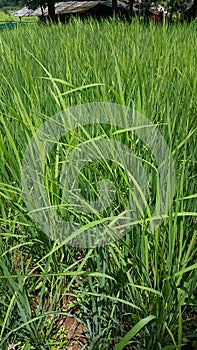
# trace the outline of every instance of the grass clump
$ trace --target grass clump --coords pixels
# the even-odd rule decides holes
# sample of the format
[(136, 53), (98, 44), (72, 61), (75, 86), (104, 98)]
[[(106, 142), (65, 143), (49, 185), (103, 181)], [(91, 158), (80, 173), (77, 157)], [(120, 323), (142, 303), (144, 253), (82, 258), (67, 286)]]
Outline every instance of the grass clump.
[[(0, 107), (1, 132), (0, 137), (0, 192), (1, 223), (0, 284), (0, 347), (6, 350), (9, 344), (16, 344), (22, 349), (57, 349), (73, 347), (73, 337), (80, 348), (97, 349), (121, 349), (126, 345), (132, 349), (179, 349), (187, 342), (194, 341), (196, 335), (193, 324), (194, 317), (196, 278), (196, 156), (197, 152), (196, 139), (197, 129), (196, 118), (197, 106), (196, 102), (197, 88), (195, 41), (196, 43), (195, 24), (168, 27), (162, 26), (143, 26), (136, 22), (131, 25), (117, 21), (84, 22), (77, 20), (66, 25), (44, 26), (37, 24), (25, 27), (21, 26), (11, 31), (3, 30), (0, 40)], [(158, 194), (156, 175), (154, 171), (149, 171), (149, 215), (145, 210), (144, 217), (124, 237), (105, 246), (85, 248), (73, 247), (50, 239), (34, 222), (24, 203), (21, 180), (22, 159), (30, 138), (41, 125), (52, 116), (69, 107), (87, 103), (105, 101), (134, 108), (155, 124), (167, 143), (174, 160), (177, 184), (172, 206), (155, 232), (149, 229), (148, 220), (154, 208)], [(45, 184), (51, 205), (57, 207), (61, 214), (69, 216), (69, 220), (84, 226), (92, 223), (98, 218), (72, 211), (61, 212), (63, 198), (59, 178), (61, 163), (69, 151), (102, 134), (113, 140), (115, 131), (109, 124), (93, 128), (89, 126), (68, 133), (53, 147), (45, 167)], [(88, 163), (80, 174), (79, 180), (82, 192), (88, 198), (97, 196), (96, 184), (101, 179), (109, 178), (116, 188), (116, 197), (106, 216), (119, 214), (125, 207), (129, 190), (127, 176), (117, 163), (98, 161)], [(116, 135), (116, 139), (128, 146), (141, 158), (154, 165), (154, 158), (132, 131), (125, 130)], [(69, 320), (81, 327), (76, 341), (76, 334), (68, 336)]]

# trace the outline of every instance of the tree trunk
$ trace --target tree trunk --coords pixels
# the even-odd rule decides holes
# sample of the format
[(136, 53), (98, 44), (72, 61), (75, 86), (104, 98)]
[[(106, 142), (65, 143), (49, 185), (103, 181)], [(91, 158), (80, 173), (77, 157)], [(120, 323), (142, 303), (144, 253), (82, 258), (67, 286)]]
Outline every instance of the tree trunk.
[(173, 22), (173, 18), (174, 6), (174, 0), (171, 0), (171, 4), (170, 2), (171, 6), (171, 8), (170, 12), (169, 21), (171, 24)]
[(197, 0), (194, 0), (193, 9), (193, 17), (194, 19), (197, 18)]
[(117, 12), (117, 0), (112, 0), (112, 8), (113, 16), (116, 16)]
[(143, 13), (143, 19), (145, 24), (149, 23), (150, 18), (150, 14), (149, 10), (150, 6), (150, 0), (145, 0), (144, 3), (143, 8), (144, 6)]
[(57, 20), (56, 21), (55, 10), (55, 3), (53, 1), (49, 1), (48, 4), (48, 17), (50, 21), (55, 23)]
[(132, 21), (133, 13), (133, 0), (129, 0), (129, 17), (130, 21)]

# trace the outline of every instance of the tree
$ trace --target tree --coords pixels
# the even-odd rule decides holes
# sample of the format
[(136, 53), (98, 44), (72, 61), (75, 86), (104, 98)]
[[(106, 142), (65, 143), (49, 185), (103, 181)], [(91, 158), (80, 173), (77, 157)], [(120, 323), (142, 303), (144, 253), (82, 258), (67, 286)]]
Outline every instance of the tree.
[(47, 7), (48, 7), (48, 19), (53, 22), (56, 22), (55, 7), (55, 0), (23, 0), (24, 4), (29, 8), (33, 10), (35, 10), (40, 7), (43, 14), (43, 9)]
[(117, 0), (112, 0), (112, 11), (114, 16), (116, 16), (117, 12)]
[(193, 15), (194, 19), (197, 18), (197, 0), (194, 0), (193, 11)]
[(0, 0), (0, 8), (2, 8), (12, 6), (16, 6), (17, 4), (17, 0)]
[(129, 10), (130, 22), (132, 20), (133, 12), (133, 10), (134, 0), (129, 0)]

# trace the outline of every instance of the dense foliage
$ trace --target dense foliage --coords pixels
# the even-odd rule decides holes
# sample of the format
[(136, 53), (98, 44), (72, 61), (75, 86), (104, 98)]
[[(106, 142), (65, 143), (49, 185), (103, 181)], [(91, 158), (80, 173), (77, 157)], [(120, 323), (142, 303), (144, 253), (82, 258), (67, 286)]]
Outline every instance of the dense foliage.
[(10, 7), (19, 5), (19, 1), (17, 0), (0, 0), (0, 8)]

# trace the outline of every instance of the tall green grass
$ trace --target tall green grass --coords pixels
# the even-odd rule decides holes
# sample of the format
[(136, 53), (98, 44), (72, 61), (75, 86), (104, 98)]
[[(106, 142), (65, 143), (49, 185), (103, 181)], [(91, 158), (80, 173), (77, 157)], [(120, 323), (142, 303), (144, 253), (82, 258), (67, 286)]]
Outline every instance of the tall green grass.
[[(94, 349), (120, 349), (129, 344), (135, 349), (180, 349), (186, 340), (196, 336), (192, 321), (188, 324), (187, 318), (192, 319), (195, 305), (196, 271), (196, 199), (197, 111), (196, 38), (196, 24), (166, 27), (153, 25), (143, 26), (135, 22), (130, 25), (119, 21), (81, 22), (77, 20), (66, 25), (35, 25), (2, 31), (0, 38), (0, 125), (1, 129), (0, 140), (1, 243), (0, 266), (1, 275), (0, 282), (0, 347), (5, 350), (11, 342), (23, 349), (67, 349), (70, 341), (59, 327), (59, 321), (73, 316), (85, 327), (87, 343), (83, 348)], [(50, 117), (68, 107), (90, 102), (107, 102), (122, 104), (133, 108), (156, 124), (166, 141), (174, 159), (177, 181), (176, 193), (170, 210), (155, 233), (149, 231), (147, 216), (120, 240), (103, 247), (78, 249), (52, 240), (41, 231), (32, 220), (24, 203), (20, 178), (23, 155), (28, 142), (39, 126)], [(68, 134), (53, 150), (48, 160), (45, 174), (49, 197), (52, 205), (60, 205), (62, 200), (58, 182), (58, 170), (65, 153), (65, 147), (71, 149), (102, 132), (112, 139), (114, 130), (105, 125), (96, 129), (77, 130)], [(115, 184), (117, 196), (110, 214), (115, 215), (123, 210), (128, 194), (127, 177), (117, 165), (106, 162), (101, 164), (96, 162), (86, 167), (80, 179), (83, 192), (89, 187), (89, 195), (95, 196), (94, 188), (98, 178), (108, 178)], [(145, 150), (143, 143), (130, 132), (119, 133), (119, 140), (132, 148), (138, 156), (154, 164), (151, 154)], [(157, 189), (154, 170), (149, 175), (149, 208), (152, 214), (155, 203)], [(87, 225), (96, 219), (70, 212), (69, 219)], [(65, 303), (66, 297), (70, 306)]]

